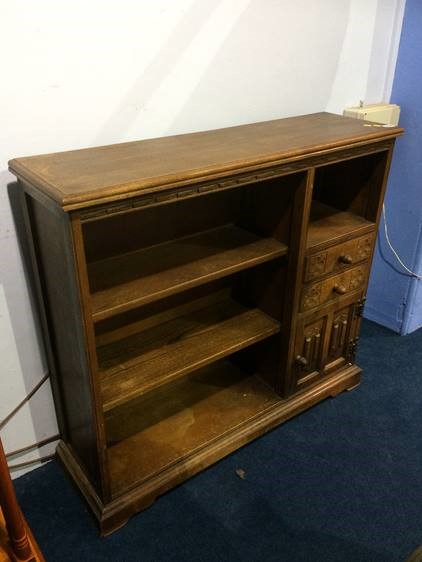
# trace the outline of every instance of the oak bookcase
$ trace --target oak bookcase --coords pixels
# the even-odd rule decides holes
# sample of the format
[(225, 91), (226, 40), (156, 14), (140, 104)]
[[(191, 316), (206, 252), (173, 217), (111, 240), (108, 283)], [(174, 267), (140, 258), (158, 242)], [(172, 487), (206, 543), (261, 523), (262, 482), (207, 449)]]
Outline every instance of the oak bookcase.
[(364, 298), (393, 145), (402, 129), (386, 128), (326, 113), (322, 113), (217, 130), (10, 160), (10, 170), (15, 173), (30, 246), (33, 283), (37, 293), (62, 440), (56, 452), (98, 518), (102, 534), (111, 532), (166, 491), (232, 451), (321, 400), (358, 385), (362, 371), (354, 362)]

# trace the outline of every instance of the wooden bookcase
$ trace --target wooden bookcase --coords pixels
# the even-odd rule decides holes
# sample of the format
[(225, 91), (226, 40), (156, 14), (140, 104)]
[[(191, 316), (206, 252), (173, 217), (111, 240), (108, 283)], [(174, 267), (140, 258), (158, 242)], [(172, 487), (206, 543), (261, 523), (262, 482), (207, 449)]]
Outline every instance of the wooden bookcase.
[(94, 511), (104, 535), (121, 526), (130, 516), (152, 503), (158, 496), (220, 458), (319, 401), (359, 384), (361, 371), (354, 362), (360, 320), (393, 145), (402, 129), (374, 127), (357, 120), (323, 113), (225, 129), (12, 160), (9, 169), (15, 174), (30, 247), (33, 284), (37, 293), (62, 440), (57, 448), (59, 457)]

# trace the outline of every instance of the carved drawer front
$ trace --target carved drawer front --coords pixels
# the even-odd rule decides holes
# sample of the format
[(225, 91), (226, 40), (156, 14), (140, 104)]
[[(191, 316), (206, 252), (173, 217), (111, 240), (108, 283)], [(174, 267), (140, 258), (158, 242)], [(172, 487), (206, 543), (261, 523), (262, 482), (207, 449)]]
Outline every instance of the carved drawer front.
[(372, 233), (329, 248), (324, 251), (309, 255), (305, 259), (304, 278), (304, 282), (309, 282), (327, 274), (341, 271), (341, 270), (350, 268), (355, 264), (366, 260), (370, 257), (376, 233)]
[(302, 311), (312, 310), (311, 309), (338, 299), (341, 295), (346, 295), (356, 290), (364, 287), (366, 280), (367, 272), (369, 264), (367, 262), (359, 266), (348, 270), (340, 274), (332, 276), (320, 282), (307, 285), (303, 288), (302, 293), (300, 309)]

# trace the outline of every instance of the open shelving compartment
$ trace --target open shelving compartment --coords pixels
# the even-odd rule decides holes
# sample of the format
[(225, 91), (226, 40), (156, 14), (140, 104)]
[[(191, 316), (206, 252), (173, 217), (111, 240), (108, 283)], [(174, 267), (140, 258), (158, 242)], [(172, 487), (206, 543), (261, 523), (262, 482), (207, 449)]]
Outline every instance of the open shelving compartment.
[[(105, 333), (107, 344), (99, 334), (97, 339), (112, 491), (112, 495), (118, 495), (134, 485), (155, 475), (183, 457), (193, 455), (195, 451), (257, 415), (279, 398), (264, 379), (273, 376), (278, 358), (276, 351), (281, 322), (256, 307), (243, 305), (236, 298), (237, 283), (242, 281), (236, 277), (191, 290), (178, 297), (178, 304), (173, 307), (174, 299), (160, 300), (158, 312), (135, 323), (140, 331), (126, 338), (110, 341), (110, 333)], [(149, 314), (152, 308), (146, 304), (138, 313)], [(271, 273), (264, 265), (263, 272)]]
[(311, 251), (315, 251), (324, 246), (329, 240), (331, 244), (337, 244), (353, 236), (363, 235), (374, 231), (376, 227), (379, 200), (383, 184), (383, 179), (388, 157), (388, 150), (374, 153), (316, 167), (313, 194), (313, 198), (308, 229), (307, 248)]
[(84, 223), (83, 232), (95, 333), (99, 380), (105, 422), (111, 494), (117, 497), (183, 459), (194, 455), (204, 447), (257, 417), (282, 400), (275, 391), (279, 374), (281, 326), (293, 203), (296, 189), (303, 183), (306, 171), (283, 177), (136, 210)]

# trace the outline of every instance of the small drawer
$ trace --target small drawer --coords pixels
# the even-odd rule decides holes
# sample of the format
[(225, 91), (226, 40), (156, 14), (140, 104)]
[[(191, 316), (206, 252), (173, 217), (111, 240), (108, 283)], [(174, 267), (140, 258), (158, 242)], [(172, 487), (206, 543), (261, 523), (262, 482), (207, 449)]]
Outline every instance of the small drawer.
[(321, 252), (308, 255), (305, 259), (304, 278), (304, 282), (315, 280), (327, 274), (338, 272), (351, 267), (356, 264), (369, 258), (373, 247), (375, 233), (372, 233), (331, 247)]
[(369, 263), (365, 263), (357, 267), (352, 268), (340, 274), (332, 276), (322, 281), (305, 286), (302, 291), (300, 309), (302, 312), (327, 303), (361, 288), (365, 285)]

